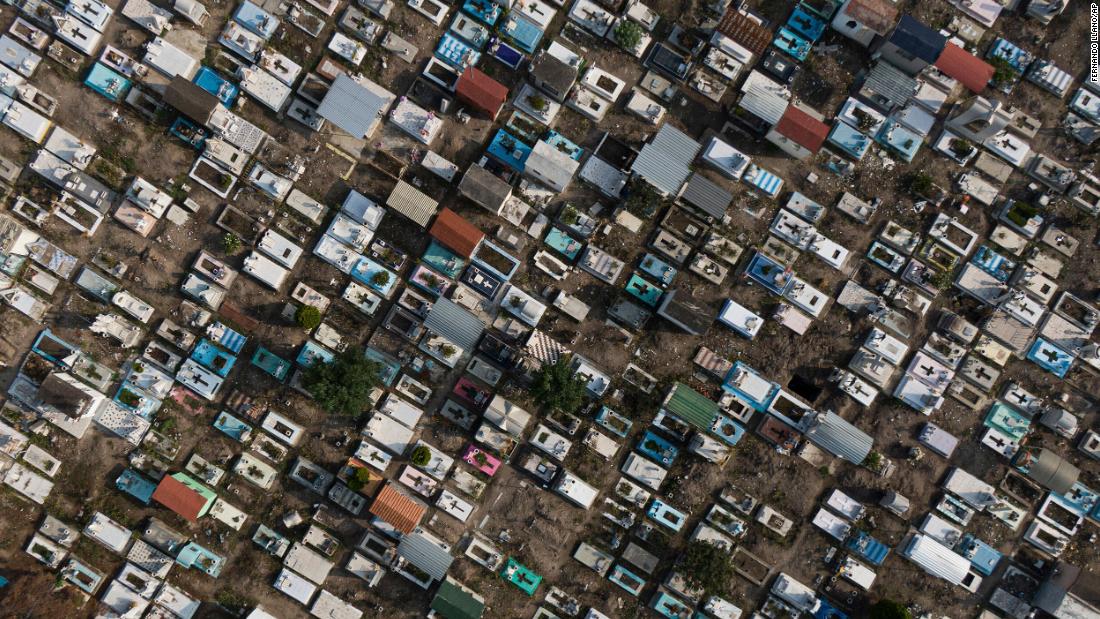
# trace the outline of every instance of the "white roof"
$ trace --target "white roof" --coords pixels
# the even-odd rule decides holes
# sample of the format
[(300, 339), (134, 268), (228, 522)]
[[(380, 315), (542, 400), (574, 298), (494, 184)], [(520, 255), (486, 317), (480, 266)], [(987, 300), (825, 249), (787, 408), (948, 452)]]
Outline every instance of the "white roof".
[(323, 556), (299, 542), (295, 542), (283, 558), (284, 566), (303, 576), (313, 582), (319, 585), (324, 583), (334, 565)]
[(36, 143), (42, 143), (51, 125), (50, 120), (19, 101), (12, 100), (3, 119), (3, 123), (20, 135)]
[(43, 504), (55, 485), (45, 477), (17, 462), (12, 464), (5, 474), (3, 479), (4, 483), (24, 496), (37, 504)]
[(352, 188), (345, 199), (341, 207), (341, 212), (357, 222), (366, 226), (371, 230), (376, 230), (380, 225), (386, 209), (375, 202)]
[(268, 229), (260, 238), (258, 245), (259, 250), (287, 268), (293, 268), (296, 264), (303, 252), (302, 248), (289, 239), (272, 229)]
[(714, 137), (707, 144), (702, 154), (703, 159), (733, 179), (739, 179), (751, 161), (749, 157), (721, 139)]
[(245, 258), (243, 271), (270, 287), (276, 290), (282, 287), (286, 280), (289, 276), (290, 272), (272, 260), (254, 250)]
[(834, 489), (827, 498), (825, 504), (839, 514), (850, 520), (855, 520), (861, 517), (865, 511), (865, 507), (859, 502), (838, 489)]
[(304, 605), (308, 603), (313, 596), (317, 589), (317, 586), (301, 576), (288, 569), (284, 568), (277, 575), (273, 584), (274, 588), (294, 599)]
[(827, 533), (834, 538), (840, 541), (845, 540), (851, 529), (851, 525), (843, 519), (837, 516), (830, 511), (824, 508), (820, 508), (813, 518), (813, 524)]
[(241, 67), (240, 72), (241, 79), (240, 87), (245, 92), (267, 107), (277, 112), (281, 111), (292, 93), (291, 89), (278, 78), (262, 68), (247, 68)]
[(327, 591), (322, 589), (310, 610), (310, 615), (323, 619), (359, 619), (363, 614), (361, 611)]
[(436, 139), (443, 127), (443, 120), (432, 112), (424, 109), (402, 96), (390, 112), (390, 120), (406, 133), (423, 144), (429, 145)]
[(395, 455), (402, 455), (412, 441), (414, 431), (381, 412), (375, 412), (368, 422), (363, 434)]
[(969, 572), (971, 563), (965, 558), (949, 549), (931, 537), (921, 534), (915, 534), (911, 540), (902, 550), (902, 554), (922, 568), (927, 573), (945, 580), (956, 585), (961, 584)]
[(732, 300), (727, 300), (723, 308), (718, 316), (718, 320), (724, 324), (736, 330), (751, 339), (757, 334), (762, 327), (764, 321), (760, 316), (736, 302)]
[(199, 61), (179, 48), (160, 37), (157, 37), (146, 45), (146, 53), (142, 61), (170, 78), (178, 76), (188, 80), (192, 79), (199, 69)]
[(363, 251), (374, 235), (371, 229), (341, 212), (335, 216), (327, 230), (326, 234), (346, 245), (353, 247), (358, 251)]
[(292, 446), (297, 444), (300, 438), (305, 429), (281, 414), (272, 411), (267, 414), (260, 426), (274, 437), (282, 442)]
[(354, 249), (325, 233), (320, 238), (313, 251), (314, 254), (346, 274), (350, 272), (363, 256)]
[(101, 512), (96, 512), (87, 526), (83, 530), (84, 534), (99, 542), (118, 554), (123, 553), (130, 544), (132, 531), (117, 523)]
[(415, 406), (406, 400), (392, 393), (388, 393), (384, 399), (378, 407), (378, 409), (402, 424), (409, 428), (414, 428), (424, 414), (423, 410)]
[(554, 490), (559, 494), (585, 509), (589, 509), (596, 499), (599, 491), (575, 475), (566, 470), (562, 474), (554, 484)]
[(621, 471), (628, 476), (636, 480), (652, 490), (658, 490), (661, 484), (668, 473), (666, 469), (641, 456), (634, 452), (631, 452), (626, 459), (621, 467)]

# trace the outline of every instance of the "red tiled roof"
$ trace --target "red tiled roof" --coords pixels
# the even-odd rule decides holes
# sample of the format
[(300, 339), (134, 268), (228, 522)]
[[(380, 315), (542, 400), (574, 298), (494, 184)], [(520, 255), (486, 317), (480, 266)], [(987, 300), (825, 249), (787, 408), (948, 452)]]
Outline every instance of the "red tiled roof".
[(465, 258), (469, 258), (485, 235), (481, 230), (449, 208), (444, 208), (438, 215), (429, 232), (432, 237), (444, 246)]
[(207, 503), (207, 499), (181, 482), (170, 476), (166, 475), (160, 482), (152, 495), (152, 499), (189, 521), (195, 522)]
[(495, 117), (509, 96), (509, 89), (474, 67), (468, 67), (460, 77), (455, 88), (456, 95), (465, 102), (485, 112), (492, 117)]
[(401, 532), (407, 534), (413, 531), (419, 524), (426, 511), (426, 506), (397, 490), (392, 483), (386, 485), (375, 499), (370, 508), (371, 513)]
[(772, 41), (772, 31), (748, 16), (731, 6), (726, 11), (717, 26), (717, 30), (756, 55), (761, 55)]
[(981, 93), (992, 78), (995, 71), (994, 67), (955, 44), (948, 43), (939, 57), (934, 64), (943, 73), (960, 82), (971, 91), (977, 94)]
[(815, 153), (819, 150), (827, 137), (830, 130), (828, 125), (799, 109), (794, 105), (790, 105), (775, 128), (777, 132), (803, 147)]

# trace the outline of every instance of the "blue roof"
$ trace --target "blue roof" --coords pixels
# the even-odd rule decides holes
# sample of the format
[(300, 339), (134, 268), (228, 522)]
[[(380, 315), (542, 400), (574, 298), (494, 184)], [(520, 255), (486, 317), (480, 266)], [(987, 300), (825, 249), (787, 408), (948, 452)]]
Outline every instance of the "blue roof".
[(911, 162), (923, 143), (923, 138), (905, 127), (892, 118), (888, 118), (875, 137), (875, 141), (901, 157), (907, 162)]
[(146, 505), (150, 504), (152, 496), (156, 489), (157, 484), (148, 479), (144, 476), (130, 468), (125, 468), (116, 481), (116, 488), (129, 495)]
[(1044, 369), (1054, 374), (1060, 378), (1064, 378), (1073, 363), (1073, 357), (1068, 353), (1062, 350), (1051, 343), (1040, 337), (1035, 341), (1025, 357)]
[(252, 430), (252, 426), (229, 413), (223, 410), (214, 421), (213, 426), (220, 431), (234, 440), (241, 442), (246, 441)]
[(912, 55), (928, 63), (935, 62), (946, 46), (947, 40), (945, 36), (914, 18), (904, 13), (890, 38), (889, 42)]
[(746, 269), (746, 274), (749, 278), (765, 287), (769, 291), (777, 295), (784, 295), (793, 283), (793, 278), (788, 276), (789, 268), (758, 251), (750, 261)]
[(531, 53), (535, 51), (544, 33), (542, 29), (532, 22), (521, 15), (512, 13), (500, 28), (500, 32), (511, 40), (522, 50)]
[(988, 544), (966, 532), (956, 548), (956, 552), (968, 559), (973, 567), (980, 573), (986, 576), (991, 576), (1003, 555)]
[(186, 544), (180, 551), (176, 558), (177, 563), (187, 568), (195, 568), (200, 570), (215, 578), (219, 576), (225, 561), (223, 557), (217, 555), (192, 541)]
[(983, 271), (991, 275), (1000, 281), (1007, 283), (1017, 265), (1014, 261), (999, 253), (983, 243), (970, 261)]
[(319, 361), (323, 363), (331, 362), (335, 358), (335, 354), (322, 346), (311, 340), (307, 340), (304, 344), (299, 354), (296, 359), (296, 363), (304, 367), (308, 367)]
[(96, 92), (112, 101), (117, 102), (125, 98), (131, 87), (131, 81), (113, 70), (97, 62), (91, 68), (84, 82), (88, 86)]
[(862, 159), (871, 146), (871, 138), (845, 123), (834, 123), (828, 137), (827, 141), (838, 148), (844, 153), (858, 160)]
[(206, 66), (202, 66), (195, 76), (192, 81), (201, 88), (219, 99), (225, 107), (231, 108), (240, 93), (239, 87), (223, 77), (214, 70)]
[(877, 566), (881, 566), (889, 552), (889, 548), (884, 544), (862, 531), (858, 531), (847, 543), (848, 549), (858, 554), (865, 559)]
[(819, 17), (807, 11), (802, 4), (797, 5), (785, 25), (795, 32), (814, 42), (820, 38), (826, 29), (826, 23)]
[(639, 440), (636, 446), (636, 451), (650, 458), (665, 467), (671, 466), (679, 453), (679, 449), (668, 440), (652, 431), (647, 429), (645, 433)]
[(207, 339), (202, 338), (191, 353), (190, 358), (199, 363), (222, 378), (227, 376), (236, 362), (235, 356), (219, 348)]
[[(769, 407), (780, 389), (779, 385), (766, 379), (754, 369), (741, 361), (736, 361), (723, 381), (722, 388), (726, 391), (735, 395), (747, 402), (757, 411), (764, 411)], [(747, 372), (768, 383), (770, 386), (766, 394), (761, 398), (749, 394), (734, 386), (733, 378), (742, 372)]]
[(462, 9), (469, 14), (489, 26), (493, 26), (502, 13), (502, 7), (497, 3), (486, 0), (465, 0)]
[(795, 60), (802, 61), (806, 59), (812, 49), (812, 42), (786, 27), (781, 27), (772, 43), (772, 44), (779, 49), (795, 59)]
[(261, 345), (255, 352), (251, 359), (250, 363), (272, 376), (280, 381), (285, 380), (290, 368), (290, 363), (270, 351)]
[(487, 149), (487, 153), (495, 159), (519, 172), (523, 172), (525, 168), (525, 163), (533, 148), (523, 142), (503, 129), (499, 129), (494, 136)]
[(235, 20), (247, 29), (260, 36), (266, 40), (270, 38), (279, 27), (279, 20), (275, 16), (249, 1), (245, 0), (240, 6), (234, 16)]
[(476, 65), (480, 59), (481, 55), (475, 48), (448, 31), (443, 34), (435, 51), (435, 56), (461, 71), (466, 67)]
[(229, 327), (218, 321), (207, 328), (207, 336), (223, 347), (235, 354), (239, 353), (247, 341), (246, 337)]

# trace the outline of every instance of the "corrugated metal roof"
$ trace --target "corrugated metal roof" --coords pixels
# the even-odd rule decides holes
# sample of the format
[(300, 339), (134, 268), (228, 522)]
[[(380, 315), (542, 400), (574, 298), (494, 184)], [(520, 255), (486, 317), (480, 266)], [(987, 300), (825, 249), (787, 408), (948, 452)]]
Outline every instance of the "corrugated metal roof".
[(676, 383), (666, 400), (663, 406), (665, 410), (700, 430), (709, 431), (719, 411), (718, 404), (683, 383)]
[(399, 179), (397, 184), (387, 199), (387, 207), (405, 216), (422, 227), (426, 227), (438, 208), (438, 203), (411, 185)]
[(453, 558), (448, 551), (426, 536), (418, 532), (413, 532), (402, 537), (396, 550), (397, 554), (436, 580), (441, 580), (445, 579)]
[(691, 177), (681, 196), (684, 202), (719, 220), (723, 218), (733, 198), (732, 194), (699, 173), (695, 173)]
[(887, 62), (878, 62), (871, 70), (865, 80), (861, 90), (866, 90), (885, 100), (873, 102), (884, 107), (889, 111), (895, 107), (903, 105), (916, 93), (918, 85), (915, 79)]
[(318, 115), (324, 118), (352, 136), (360, 139), (364, 138), (378, 120), (383, 117), (388, 107), (396, 98), (394, 94), (372, 82), (365, 84), (356, 81), (346, 74), (341, 74), (335, 80), (317, 110)]
[(479, 318), (449, 299), (441, 298), (434, 303), (423, 324), (427, 329), (444, 337), (465, 350), (472, 351), (478, 343), (485, 329), (485, 324)]
[(758, 71), (753, 70), (750, 74), (741, 88), (743, 95), (738, 104), (743, 109), (771, 125), (775, 125), (780, 121), (788, 107), (791, 94), (788, 89), (768, 78)]
[(431, 604), (432, 610), (445, 619), (480, 619), (484, 611), (484, 601), (478, 596), (466, 590), (448, 578), (443, 582)]
[(833, 412), (826, 411), (807, 416), (803, 423), (806, 427), (804, 434), (813, 444), (843, 459), (856, 464), (862, 463), (870, 452), (873, 445), (873, 439), (865, 433)]
[(632, 171), (642, 177), (657, 189), (668, 195), (677, 195), (691, 171), (689, 166), (701, 148), (700, 144), (673, 126), (665, 124), (649, 143), (644, 146), (633, 164)]
[(772, 32), (754, 19), (741, 12), (731, 5), (726, 11), (719, 22), (717, 30), (743, 46), (753, 53), (759, 55), (766, 50), (772, 39)]
[(954, 552), (934, 539), (923, 534), (915, 534), (905, 551), (905, 556), (922, 568), (927, 573), (957, 585), (961, 584), (969, 572), (971, 563), (961, 555)]

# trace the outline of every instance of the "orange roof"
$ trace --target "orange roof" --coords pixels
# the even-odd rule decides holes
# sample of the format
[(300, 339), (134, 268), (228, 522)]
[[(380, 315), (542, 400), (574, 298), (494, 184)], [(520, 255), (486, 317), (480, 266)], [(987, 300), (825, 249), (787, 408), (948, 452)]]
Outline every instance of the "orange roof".
[(390, 483), (385, 486), (375, 499), (370, 508), (370, 512), (399, 531), (406, 534), (411, 532), (418, 526), (426, 511), (426, 507), (421, 503), (407, 496)]
[(829, 133), (829, 126), (793, 105), (790, 105), (775, 128), (777, 132), (803, 147), (816, 153), (821, 147)]
[(960, 82), (971, 91), (978, 94), (984, 90), (993, 76), (995, 71), (994, 67), (955, 44), (948, 42), (943, 51), (934, 64), (943, 73)]
[(726, 11), (716, 29), (757, 56), (765, 51), (772, 40), (772, 32), (756, 20), (730, 6)]
[(444, 208), (439, 214), (429, 231), (430, 235), (440, 243), (463, 257), (469, 258), (485, 235), (481, 230), (449, 208)]
[(158, 485), (153, 494), (152, 499), (189, 521), (196, 522), (209, 501), (202, 495), (171, 476), (166, 475)]
[(495, 117), (509, 96), (509, 89), (481, 71), (471, 66), (461, 75), (455, 87), (455, 94), (461, 99), (485, 112), (491, 117)]

